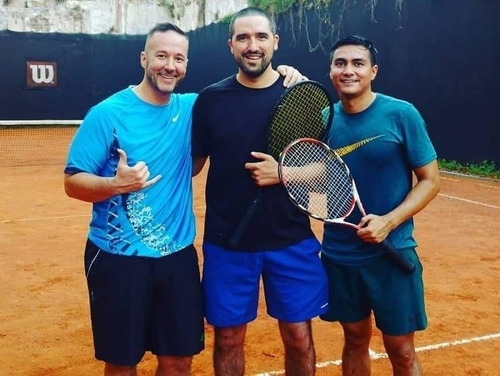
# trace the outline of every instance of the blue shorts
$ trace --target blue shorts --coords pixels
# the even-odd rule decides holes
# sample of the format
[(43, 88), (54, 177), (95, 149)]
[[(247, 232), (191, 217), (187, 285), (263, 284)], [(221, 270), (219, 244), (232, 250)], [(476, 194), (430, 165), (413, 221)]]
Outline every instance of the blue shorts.
[(319, 257), (319, 242), (315, 239), (308, 239), (300, 243), (281, 250), (247, 252), (224, 249), (207, 243), (203, 244), (204, 262), (202, 283), (204, 296), (206, 318), (208, 323), (217, 327), (238, 326), (249, 322), (257, 318), (260, 280), (262, 278), (268, 315), (282, 321), (291, 323), (307, 321), (326, 311), (328, 304), (327, 279)]
[(360, 266), (349, 266), (336, 264), (325, 256), (321, 256), (329, 281), (329, 298), (330, 306), (328, 312), (319, 316), (326, 321), (338, 321), (346, 323), (353, 323), (367, 318), (373, 310), (376, 326), (384, 333), (390, 335), (405, 335), (415, 331), (425, 329), (427, 325), (427, 319), (424, 301), (424, 289), (422, 277), (422, 265), (414, 249), (407, 249), (401, 252), (404, 257), (416, 264), (416, 270), (410, 274), (402, 272), (395, 264), (391, 257), (384, 255)]
[(147, 350), (159, 356), (193, 356), (204, 349), (204, 323), (202, 297), (197, 253), (194, 247), (190, 246), (170, 255), (159, 258), (151, 258), (116, 255), (100, 250), (88, 240), (85, 252), (85, 269), (89, 292), (92, 328), (94, 340), (95, 358), (115, 365), (128, 366), (138, 364)]

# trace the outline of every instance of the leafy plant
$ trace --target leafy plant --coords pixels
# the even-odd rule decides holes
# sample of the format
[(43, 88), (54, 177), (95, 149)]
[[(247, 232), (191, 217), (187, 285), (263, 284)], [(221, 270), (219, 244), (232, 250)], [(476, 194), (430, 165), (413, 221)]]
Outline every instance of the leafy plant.
[(484, 160), (477, 163), (467, 163), (463, 164), (453, 160), (439, 159), (438, 164), (440, 169), (445, 171), (456, 172), (465, 174), (491, 178), (496, 179), (500, 179), (500, 168), (492, 161)]

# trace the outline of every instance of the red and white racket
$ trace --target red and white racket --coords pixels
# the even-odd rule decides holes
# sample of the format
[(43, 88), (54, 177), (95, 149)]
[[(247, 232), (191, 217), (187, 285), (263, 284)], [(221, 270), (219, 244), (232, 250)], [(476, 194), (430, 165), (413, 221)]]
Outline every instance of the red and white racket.
[[(324, 143), (318, 140), (309, 138), (303, 138), (294, 141), (287, 146), (282, 153), (279, 160), (279, 173), (280, 179), (293, 203), (300, 209), (312, 217), (327, 223), (341, 224), (359, 230), (359, 226), (346, 220), (356, 206), (364, 217), (366, 213), (358, 193), (355, 182), (347, 166), (334, 150)], [(388, 241), (384, 240), (380, 243), (403, 271), (410, 273), (415, 270), (415, 265), (403, 257)]]

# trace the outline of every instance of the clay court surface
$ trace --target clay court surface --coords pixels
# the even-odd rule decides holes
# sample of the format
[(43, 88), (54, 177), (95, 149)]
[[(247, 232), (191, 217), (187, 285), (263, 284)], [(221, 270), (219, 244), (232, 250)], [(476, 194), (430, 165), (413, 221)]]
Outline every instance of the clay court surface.
[[(57, 146), (42, 153), (36, 149), (45, 147), (45, 140), (28, 150), (16, 147), (7, 151), (12, 142), (0, 134), (0, 334), (0, 376), (85, 376), (102, 374), (102, 364), (94, 360), (90, 327), (86, 286), (83, 271), (83, 249), (91, 205), (65, 197), (62, 178), (62, 162), (47, 166), (48, 160), (60, 153)], [(438, 197), (416, 217), (417, 237), (420, 243), (419, 253), (424, 264), (429, 328), (416, 334), (416, 344), (426, 375), (500, 375), (497, 358), (500, 351), (500, 295), (497, 287), (500, 274), (500, 225), (496, 219), (500, 214), (500, 182), (446, 174), (442, 174), (442, 188)], [(246, 348), (247, 359), (246, 375), (283, 375), (283, 353), (276, 322), (269, 318), (262, 304), (258, 319), (249, 325)], [(340, 326), (315, 319), (313, 325), (317, 356), (317, 375), (340, 375), (340, 362), (342, 335)], [(371, 346), (373, 352), (372, 375), (391, 375), (389, 362), (385, 356), (379, 333), (375, 331)], [(212, 329), (206, 326), (206, 349), (194, 359), (193, 375), (211, 375)], [(200, 249), (204, 210), (203, 175), (195, 179), (195, 208), (198, 219), (197, 249)], [(149, 353), (140, 365), (139, 375), (154, 376), (154, 359)], [(25, 165), (12, 166), (12, 154), (41, 155)], [(320, 237), (322, 225), (314, 220), (315, 230)]]

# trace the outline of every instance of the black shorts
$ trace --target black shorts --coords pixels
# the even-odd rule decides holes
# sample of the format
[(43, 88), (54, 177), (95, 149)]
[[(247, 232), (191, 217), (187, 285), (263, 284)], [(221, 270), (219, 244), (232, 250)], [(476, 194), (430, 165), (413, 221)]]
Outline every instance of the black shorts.
[(85, 269), (89, 294), (95, 357), (100, 360), (117, 365), (128, 366), (138, 364), (147, 350), (159, 356), (193, 356), (204, 349), (204, 329), (203, 306), (197, 251), (192, 245), (170, 255), (159, 258), (131, 257), (112, 254), (101, 250), (88, 240), (85, 251)]

